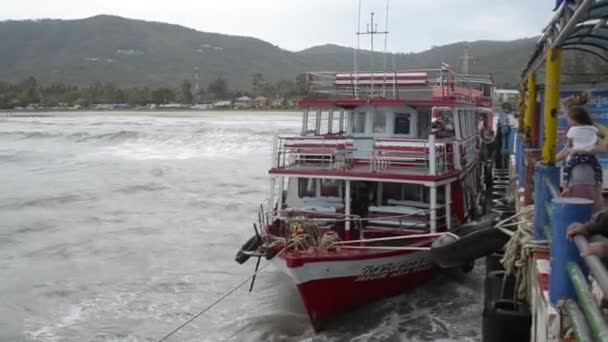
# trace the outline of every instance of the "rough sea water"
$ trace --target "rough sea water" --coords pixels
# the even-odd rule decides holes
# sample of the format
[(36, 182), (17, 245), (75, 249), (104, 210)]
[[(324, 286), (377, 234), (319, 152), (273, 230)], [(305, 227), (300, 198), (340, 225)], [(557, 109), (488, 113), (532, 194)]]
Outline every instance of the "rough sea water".
[[(0, 341), (156, 341), (249, 276), (255, 267), (253, 261), (241, 266), (233, 262), (236, 251), (251, 235), (257, 206), (268, 193), (267, 172), (273, 133), (296, 133), (301, 119), (297, 113), (263, 114), (238, 112), (201, 114), (196, 117), (156, 117), (124, 114), (109, 116), (5, 117), (0, 112)], [(173, 336), (169, 341), (476, 341), (480, 339), (483, 292), (482, 270), (479, 266), (472, 274), (446, 274), (416, 290), (371, 304), (344, 316), (322, 333), (314, 334), (295, 290), (287, 278), (271, 265), (259, 275), (253, 293), (248, 293), (245, 286)]]

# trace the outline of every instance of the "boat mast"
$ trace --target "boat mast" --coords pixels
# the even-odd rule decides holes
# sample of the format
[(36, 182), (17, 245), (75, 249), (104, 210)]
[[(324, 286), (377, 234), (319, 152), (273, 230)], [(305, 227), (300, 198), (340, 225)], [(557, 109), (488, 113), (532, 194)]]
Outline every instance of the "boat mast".
[(375, 84), (374, 75), (374, 36), (378, 34), (383, 34), (385, 35), (389, 32), (383, 31), (378, 31), (377, 24), (374, 23), (374, 12), (371, 12), (371, 22), (366, 27), (366, 31), (357, 33), (358, 36), (363, 35), (370, 35), (370, 44), (371, 42), (370, 51), (370, 66), (371, 72), (370, 93), (370, 97), (373, 97), (374, 91), (374, 82)]
[(473, 59), (473, 56), (470, 56), (469, 53), (469, 46), (465, 47), (465, 51), (464, 56), (463, 56), (459, 58), (463, 59), (463, 69), (462, 71), (464, 75), (468, 75), (469, 73), (469, 61)]

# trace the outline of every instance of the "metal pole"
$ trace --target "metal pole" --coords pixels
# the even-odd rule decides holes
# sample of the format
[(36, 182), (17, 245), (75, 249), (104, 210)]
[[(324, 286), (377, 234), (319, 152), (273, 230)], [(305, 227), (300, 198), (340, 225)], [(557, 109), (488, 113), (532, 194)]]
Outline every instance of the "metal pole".
[[(559, 48), (562, 43), (567, 39), (567, 37), (575, 27), (578, 22), (582, 19), (581, 17), (586, 14), (595, 1), (596, 0), (582, 0), (582, 2), (563, 28), (560, 31), (558, 35), (547, 48), (551, 49), (554, 48)], [(561, 7), (544, 31), (545, 33), (541, 39), (540, 43), (544, 44), (548, 41), (547, 36), (551, 34), (550, 31), (554, 29), (554, 25), (558, 22), (561, 16), (566, 15), (564, 9), (566, 7)], [(539, 58), (535, 61), (528, 62), (528, 69), (523, 71), (523, 77), (527, 77), (528, 73), (536, 72), (540, 67), (545, 59), (545, 55), (541, 53)]]
[(333, 106), (332, 108), (329, 109), (328, 116), (328, 128), (327, 133), (332, 135), (333, 131), (334, 111), (334, 110)]
[(544, 127), (545, 133), (544, 137), (545, 141), (543, 145), (542, 158), (543, 165), (553, 165), (555, 161), (556, 152), (555, 152), (557, 140), (559, 96), (560, 84), (561, 50), (552, 48), (547, 52), (546, 65), (544, 116)]
[[(530, 146), (531, 139), (531, 135), (533, 123), (533, 117), (536, 112), (536, 73), (531, 73), (528, 78), (527, 83), (527, 91), (526, 108), (524, 118), (524, 127), (525, 141), (528, 146)], [(519, 95), (523, 98), (523, 92)]]
[[(595, 279), (605, 295), (608, 295), (608, 273), (605, 267), (597, 255), (588, 255), (583, 258), (591, 273)], [(586, 238), (582, 235), (578, 235), (574, 237), (574, 241), (579, 251), (583, 251), (587, 247), (588, 243)]]
[(361, 10), (361, 0), (359, 0), (358, 6), (358, 10), (357, 29), (356, 34), (357, 38), (356, 49), (354, 53), (354, 92), (355, 98), (358, 98), (358, 56), (360, 48), (360, 36), (361, 32), (360, 32)]
[(569, 275), (580, 305), (583, 312), (588, 321), (595, 341), (608, 341), (608, 328), (600, 310), (597, 305), (589, 289), (588, 284), (583, 274), (577, 264), (573, 262), (569, 262), (567, 266)]
[(436, 138), (434, 134), (430, 134), (429, 137), (428, 150), (429, 148), (429, 174), (433, 176), (437, 174), (436, 155), (436, 148), (435, 146)]
[(437, 229), (437, 188), (434, 184), (430, 188), (430, 229), (431, 233), (436, 233)]
[(370, 26), (371, 30), (369, 30), (370, 34), (371, 43), (370, 60), (371, 80), (370, 97), (374, 97), (374, 30), (374, 12), (371, 12), (371, 22)]
[(345, 199), (344, 197), (345, 205), (345, 214), (346, 218), (345, 227), (345, 240), (350, 240), (351, 238), (351, 231), (350, 233), (351, 225), (351, 221), (352, 217), (350, 216), (351, 214), (351, 197), (350, 180), (346, 180), (345, 183)]
[(445, 200), (446, 220), (446, 226), (448, 231), (451, 230), (452, 223), (451, 216), (451, 205), (452, 201), (451, 196), (451, 183), (449, 183), (445, 185)]
[(573, 328), (576, 341), (592, 341), (591, 334), (590, 330), (585, 317), (578, 306), (575, 301), (568, 299), (570, 300), (566, 300), (564, 305), (566, 312), (570, 319), (572, 323)]
[(583, 0), (577, 9), (560, 32), (556, 39), (555, 39), (551, 45), (551, 48), (556, 49), (554, 48), (559, 48), (562, 43), (567, 39), (567, 37), (575, 27), (576, 25), (588, 11), (593, 4), (594, 4), (595, 0)]
[(385, 19), (385, 33), (384, 38), (385, 36), (384, 43), (384, 66), (383, 73), (384, 77), (383, 88), (383, 96), (386, 96), (386, 84), (387, 62), (387, 52), (388, 30), (388, 21), (389, 15), (388, 17), (389, 9), (389, 0), (387, 0), (386, 4)]

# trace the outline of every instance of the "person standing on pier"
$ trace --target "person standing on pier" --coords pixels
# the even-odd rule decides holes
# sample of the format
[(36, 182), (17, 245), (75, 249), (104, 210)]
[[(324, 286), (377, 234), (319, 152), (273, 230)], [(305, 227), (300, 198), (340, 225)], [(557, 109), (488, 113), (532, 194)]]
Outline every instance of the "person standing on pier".
[(603, 206), (603, 200), (601, 191), (602, 183), (602, 169), (595, 155), (606, 151), (606, 145), (603, 139), (604, 135), (594, 125), (589, 113), (578, 103), (570, 103), (565, 106), (566, 114), (570, 127), (567, 134), (568, 142), (564, 148), (556, 155), (556, 161), (566, 160), (564, 169), (566, 182), (562, 195), (566, 197), (576, 197), (588, 199), (594, 201), (594, 213), (602, 210)]

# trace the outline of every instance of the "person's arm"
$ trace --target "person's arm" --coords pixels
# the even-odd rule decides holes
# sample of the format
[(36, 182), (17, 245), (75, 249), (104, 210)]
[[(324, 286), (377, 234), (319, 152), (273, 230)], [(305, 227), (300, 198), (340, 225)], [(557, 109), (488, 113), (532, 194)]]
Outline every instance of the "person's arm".
[(570, 155), (575, 154), (592, 154), (592, 155), (604, 153), (606, 152), (606, 144), (604, 140), (599, 137), (599, 134), (595, 145), (592, 150), (588, 151), (580, 151), (572, 149), (569, 152)]
[(602, 210), (593, 220), (589, 222), (585, 225), (587, 233), (591, 235), (595, 234), (608, 233), (608, 212)]
[(571, 238), (578, 234), (589, 235), (599, 234), (603, 233), (608, 234), (608, 211), (603, 211), (593, 216), (591, 220), (585, 224), (579, 223), (574, 223), (569, 226), (567, 230), (567, 236)]

